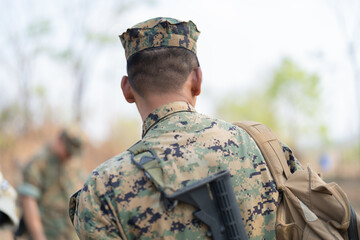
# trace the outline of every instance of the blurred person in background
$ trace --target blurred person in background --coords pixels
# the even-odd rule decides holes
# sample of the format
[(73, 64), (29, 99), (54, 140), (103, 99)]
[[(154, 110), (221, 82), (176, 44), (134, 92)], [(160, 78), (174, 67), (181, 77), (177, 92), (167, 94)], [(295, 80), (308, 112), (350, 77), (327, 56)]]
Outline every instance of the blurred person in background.
[(70, 195), (75, 191), (78, 190), (83, 183), (85, 174), (79, 163), (79, 158), (82, 147), (82, 142), (78, 134), (73, 130), (63, 128), (51, 143), (47, 143), (40, 152), (35, 155), (28, 163), (23, 172), (23, 183), (18, 189), (20, 197), (23, 214), (23, 220), (26, 231), (31, 237), (31, 239), (39, 240), (48, 239), (76, 239), (76, 235), (68, 216), (68, 204)]
[[(16, 192), (3, 176), (1, 170), (0, 172), (0, 231), (6, 229), (15, 229), (19, 223), (19, 219), (17, 213), (16, 204), (17, 194)], [(1, 231), (0, 234), (1, 236)]]

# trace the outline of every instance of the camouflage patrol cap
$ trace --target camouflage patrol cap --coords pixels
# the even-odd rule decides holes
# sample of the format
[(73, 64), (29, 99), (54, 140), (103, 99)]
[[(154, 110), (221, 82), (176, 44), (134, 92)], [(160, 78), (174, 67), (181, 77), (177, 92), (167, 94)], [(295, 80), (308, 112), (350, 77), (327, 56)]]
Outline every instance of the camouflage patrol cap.
[(63, 142), (65, 145), (66, 151), (71, 155), (76, 155), (80, 154), (82, 147), (82, 142), (81, 138), (78, 133), (77, 135), (72, 129), (66, 128), (68, 129), (63, 129), (60, 134), (60, 137)]
[(191, 21), (186, 22), (170, 18), (158, 17), (137, 24), (119, 36), (125, 51), (126, 59), (127, 59), (134, 54), (143, 50), (151, 48), (164, 47), (181, 47), (189, 50), (196, 54), (196, 42), (200, 33), (195, 24)]

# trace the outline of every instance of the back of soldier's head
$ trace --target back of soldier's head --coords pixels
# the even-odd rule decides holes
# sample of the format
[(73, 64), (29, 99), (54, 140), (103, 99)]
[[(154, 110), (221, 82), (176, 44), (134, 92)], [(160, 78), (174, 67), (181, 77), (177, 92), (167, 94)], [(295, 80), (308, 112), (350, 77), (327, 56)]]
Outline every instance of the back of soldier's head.
[(127, 71), (130, 83), (133, 89), (143, 96), (149, 93), (165, 93), (171, 91), (175, 92), (181, 89), (191, 71), (195, 69), (199, 66), (195, 54), (183, 48), (153, 48), (135, 54), (127, 61)]
[(120, 36), (120, 38), (124, 47), (127, 60), (127, 70), (130, 84), (133, 89), (141, 95), (144, 96), (150, 93), (157, 94), (172, 92), (180, 90), (189, 74), (199, 66), (196, 54), (196, 43), (199, 33), (193, 21), (185, 22), (170, 18), (154, 18), (138, 24), (128, 30)]
[(60, 133), (59, 136), (60, 139), (64, 145), (66, 151), (69, 156), (77, 155), (81, 153), (82, 147), (82, 141), (80, 136), (81, 136), (78, 129), (74, 127), (66, 127), (68, 128), (63, 128)]

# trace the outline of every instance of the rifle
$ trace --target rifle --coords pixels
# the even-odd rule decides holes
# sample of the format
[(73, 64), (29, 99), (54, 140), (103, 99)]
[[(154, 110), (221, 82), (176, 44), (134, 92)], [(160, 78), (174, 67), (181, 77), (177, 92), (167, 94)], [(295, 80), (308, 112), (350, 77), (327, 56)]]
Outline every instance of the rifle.
[(131, 153), (131, 160), (139, 169), (143, 170), (145, 175), (155, 186), (161, 192), (161, 196), (166, 210), (170, 211), (175, 207), (179, 201), (189, 204), (197, 208), (192, 214), (209, 227), (210, 231), (206, 234), (216, 240), (247, 240), (247, 235), (245, 231), (238, 204), (237, 203), (230, 178), (230, 174), (228, 170), (222, 170), (201, 180), (195, 182), (171, 194), (166, 194), (163, 188), (164, 184), (162, 181), (162, 171), (159, 163), (160, 161), (153, 150), (148, 148), (141, 140), (128, 149)]
[(223, 240), (227, 239), (232, 240), (242, 240), (247, 239), (247, 237), (239, 209), (234, 193), (230, 178), (230, 174), (228, 170), (223, 170), (187, 186), (177, 191), (170, 195), (163, 196), (165, 206), (169, 211), (176, 206), (178, 201), (181, 201), (194, 206), (198, 209), (192, 214), (208, 226), (211, 230), (206, 234), (216, 240)]

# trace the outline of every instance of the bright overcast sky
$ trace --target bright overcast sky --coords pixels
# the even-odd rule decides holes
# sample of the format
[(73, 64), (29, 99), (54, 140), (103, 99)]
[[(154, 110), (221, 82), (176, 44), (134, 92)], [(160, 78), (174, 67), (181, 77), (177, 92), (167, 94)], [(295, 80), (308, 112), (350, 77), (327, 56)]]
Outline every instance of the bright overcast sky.
[[(229, 91), (243, 93), (248, 89), (255, 88), (268, 79), (274, 69), (279, 66), (283, 57), (289, 57), (301, 66), (305, 71), (318, 73), (321, 78), (328, 122), (331, 128), (331, 135), (339, 140), (351, 136), (355, 129), (359, 130), (355, 112), (355, 95), (352, 71), (346, 53), (344, 35), (339, 27), (336, 13), (335, 1), (327, 1), (251, 0), (158, 0), (156, 4), (143, 4), (133, 7), (123, 15), (121, 22), (113, 23), (107, 23), (109, 33), (116, 37), (130, 27), (141, 21), (158, 16), (172, 17), (184, 20), (192, 20), (201, 32), (198, 42), (198, 56), (203, 71), (204, 81), (203, 90), (204, 96), (199, 98), (197, 107), (198, 111), (214, 116), (214, 107), (218, 100)], [(120, 90), (120, 84), (121, 76), (125, 74), (125, 61), (124, 52), (119, 40), (118, 48), (100, 56), (85, 98), (87, 112), (89, 117), (86, 123), (87, 128), (93, 136), (102, 136), (106, 130), (108, 120), (120, 116), (138, 117), (135, 105), (129, 105), (123, 100)], [(55, 105), (60, 105), (61, 93), (57, 90), (64, 89), (71, 82), (62, 75), (63, 81), (52, 80), (51, 84), (54, 92), (50, 94)], [(355, 9), (359, 10), (359, 4), (353, 9), (348, 7), (339, 10), (351, 19), (355, 19), (360, 13), (351, 12)], [(101, 21), (104, 12), (99, 12), (98, 20)], [(46, 85), (50, 82), (43, 80), (38, 80)]]
[[(331, 1), (246, 1), (230, 0), (168, 1), (164, 0), (154, 6), (137, 7), (126, 14), (124, 18), (123, 29), (114, 29), (116, 34), (121, 34), (126, 28), (146, 19), (159, 16), (168, 16), (181, 19), (194, 21), (201, 32), (198, 42), (198, 55), (204, 74), (204, 87), (205, 96), (199, 98), (198, 111), (213, 115), (214, 111), (213, 107), (218, 99), (229, 91), (238, 90), (240, 94), (250, 88), (254, 88), (268, 79), (272, 72), (280, 64), (282, 57), (290, 57), (307, 71), (320, 73), (322, 82), (324, 99), (332, 135), (337, 138), (348, 137), (356, 127), (355, 114), (352, 113), (355, 107), (355, 96), (351, 69), (346, 54), (343, 33), (338, 26), (338, 19)], [(352, 12), (345, 8), (345, 13), (351, 16)], [(121, 49), (116, 54), (123, 54), (123, 50)], [(121, 104), (121, 108), (128, 108)], [(120, 102), (125, 103), (121, 98)], [(135, 110), (135, 106), (130, 107)]]

